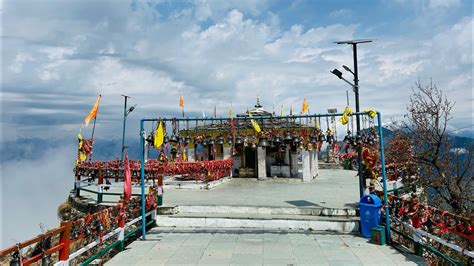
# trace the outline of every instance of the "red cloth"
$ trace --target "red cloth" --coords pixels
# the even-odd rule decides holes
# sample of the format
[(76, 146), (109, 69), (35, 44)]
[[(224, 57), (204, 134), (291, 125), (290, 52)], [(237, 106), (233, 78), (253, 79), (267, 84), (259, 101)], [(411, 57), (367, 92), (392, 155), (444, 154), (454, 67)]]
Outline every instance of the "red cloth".
[(131, 176), (129, 160), (128, 159), (128, 153), (125, 153), (124, 171), (124, 199), (127, 201), (131, 198), (132, 190)]

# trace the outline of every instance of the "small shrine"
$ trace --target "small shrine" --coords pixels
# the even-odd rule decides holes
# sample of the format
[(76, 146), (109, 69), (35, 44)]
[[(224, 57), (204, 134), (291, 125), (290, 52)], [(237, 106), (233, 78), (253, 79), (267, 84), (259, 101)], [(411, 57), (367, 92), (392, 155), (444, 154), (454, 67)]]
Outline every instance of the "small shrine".
[[(180, 154), (186, 154), (186, 161), (199, 161), (233, 159), (232, 177), (264, 179), (268, 177), (302, 178), (306, 182), (317, 176), (318, 166), (318, 146), (320, 150), (322, 143), (318, 141), (318, 136), (312, 119), (306, 118), (279, 117), (270, 112), (265, 110), (257, 97), (257, 102), (253, 108), (237, 115), (233, 118), (223, 120), (195, 121), (195, 125), (185, 125), (185, 130), (176, 130), (177, 124), (171, 120), (173, 132), (187, 144)], [(262, 132), (257, 132), (254, 127), (255, 122)]]

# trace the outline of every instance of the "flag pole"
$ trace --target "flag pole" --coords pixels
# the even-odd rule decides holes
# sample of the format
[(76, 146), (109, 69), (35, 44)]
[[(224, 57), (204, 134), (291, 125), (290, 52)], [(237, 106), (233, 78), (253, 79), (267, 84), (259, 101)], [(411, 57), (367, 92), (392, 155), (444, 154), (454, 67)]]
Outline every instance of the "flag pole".
[[(93, 147), (94, 141), (93, 142), (95, 130), (97, 117), (99, 108), (99, 104), (97, 107), (97, 111), (95, 116), (94, 121), (92, 132), (91, 138), (92, 142), (92, 147), (91, 147), (92, 149), (91, 150), (93, 151)], [(89, 158), (90, 161), (92, 161), (93, 152), (92, 152), (91, 153), (91, 154)], [(100, 99), (101, 98), (101, 94), (99, 94)]]

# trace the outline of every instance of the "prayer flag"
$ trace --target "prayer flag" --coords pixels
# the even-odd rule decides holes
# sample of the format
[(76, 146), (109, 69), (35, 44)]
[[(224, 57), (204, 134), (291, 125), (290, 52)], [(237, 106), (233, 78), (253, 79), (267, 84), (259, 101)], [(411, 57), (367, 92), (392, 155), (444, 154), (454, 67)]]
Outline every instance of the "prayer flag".
[(375, 110), (371, 109), (367, 109), (363, 111), (365, 112), (372, 118), (374, 118), (377, 114), (377, 112)]
[(85, 123), (87, 127), (88, 126), (92, 118), (96, 119), (98, 111), (99, 103), (100, 103), (101, 95), (99, 95), (95, 103), (90, 112), (85, 119)]
[[(260, 133), (261, 131), (259, 124), (253, 119), (251, 119), (251, 123), (254, 129), (257, 133)], [(250, 118), (251, 117), (253, 116), (249, 114)]]
[(302, 109), (302, 114), (308, 113), (309, 109), (307, 100), (306, 99), (305, 97), (304, 99)]
[(340, 119), (340, 123), (341, 121), (342, 125), (346, 125), (349, 121), (349, 116), (352, 115), (352, 111), (350, 107), (349, 106), (345, 106), (347, 107), (345, 108), (342, 116)]
[(157, 149), (161, 147), (163, 143), (164, 139), (164, 131), (162, 122), (161, 120), (155, 132), (154, 137), (154, 145)]
[(180, 94), (179, 105), (182, 110), (184, 107), (184, 102), (182, 94), (181, 96)]

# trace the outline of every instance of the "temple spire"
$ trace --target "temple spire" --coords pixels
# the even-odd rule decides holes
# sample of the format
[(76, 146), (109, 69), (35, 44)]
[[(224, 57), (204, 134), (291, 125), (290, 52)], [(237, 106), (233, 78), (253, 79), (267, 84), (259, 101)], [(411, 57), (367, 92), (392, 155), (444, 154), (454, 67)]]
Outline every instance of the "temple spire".
[(262, 108), (262, 105), (260, 103), (259, 96), (257, 96), (257, 101), (255, 106), (253, 107), (258, 108)]

